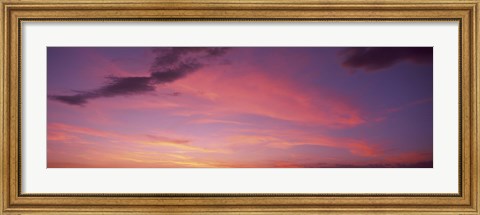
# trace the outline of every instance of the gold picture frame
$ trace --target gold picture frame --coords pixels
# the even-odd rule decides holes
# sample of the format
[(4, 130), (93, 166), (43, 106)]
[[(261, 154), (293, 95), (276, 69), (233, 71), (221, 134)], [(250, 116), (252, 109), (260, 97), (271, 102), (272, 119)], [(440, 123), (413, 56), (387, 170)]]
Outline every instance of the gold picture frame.
[[(1, 15), (2, 43), (0, 63), (1, 67), (0, 86), (2, 90), (0, 111), (2, 115), (1, 132), (2, 177), (1, 184), (1, 214), (139, 214), (174, 213), (187, 214), (194, 213), (213, 214), (323, 213), (334, 214), (348, 213), (363, 214), (377, 213), (400, 214), (479, 214), (479, 187), (480, 183), (478, 171), (479, 150), (478, 119), (480, 100), (480, 78), (478, 74), (479, 58), (478, 53), (480, 1), (433, 0), (429, 1), (415, 0), (382, 0), (378, 1), (362, 0), (341, 0), (337, 1), (321, 0), (249, 0), (245, 1), (227, 0), (190, 1), (118, 0), (1, 0)], [(96, 22), (117, 21), (163, 21), (161, 20), (178, 21), (359, 21), (387, 22), (404, 21), (457, 21), (459, 25), (459, 48), (460, 101), (460, 127), (459, 194), (453, 194), (227, 194), (21, 194), (20, 129), (21, 91), (19, 82), (21, 73), (21, 27), (23, 22), (36, 21), (92, 21)]]

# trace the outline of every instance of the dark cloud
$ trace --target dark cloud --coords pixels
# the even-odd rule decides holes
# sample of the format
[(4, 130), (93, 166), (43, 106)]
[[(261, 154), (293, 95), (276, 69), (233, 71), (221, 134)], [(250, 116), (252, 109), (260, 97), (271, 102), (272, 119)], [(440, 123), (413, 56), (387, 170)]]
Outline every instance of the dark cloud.
[(151, 73), (151, 80), (158, 84), (172, 82), (185, 76), (188, 74), (193, 72), (203, 67), (203, 64), (201, 64), (197, 62), (190, 62), (186, 63), (183, 63), (174, 68), (169, 68), (154, 72)]
[(179, 96), (182, 94), (179, 92), (174, 92), (167, 95), (174, 96)]
[[(141, 94), (155, 90), (155, 85), (170, 83), (182, 78), (189, 74), (194, 72), (206, 65), (202, 61), (216, 57), (220, 57), (227, 53), (228, 48), (191, 47), (176, 47), (172, 48), (153, 48), (152, 51), (157, 55), (150, 67), (150, 76), (138, 77), (107, 77), (107, 81), (104, 86), (90, 91), (78, 92), (73, 95), (49, 95), (49, 98), (55, 100), (72, 105), (85, 105), (89, 100), (102, 97), (109, 97), (125, 95)], [(175, 96), (179, 96), (178, 92)]]
[(151, 66), (151, 70), (155, 70), (162, 69), (166, 66), (174, 65), (179, 62), (182, 57), (203, 52), (207, 54), (203, 57), (217, 57), (226, 54), (229, 48), (222, 48), (200, 47), (174, 47), (172, 48), (153, 48), (153, 52), (157, 54), (157, 56), (154, 61), (154, 62)]
[(68, 96), (62, 95), (49, 95), (48, 98), (72, 105), (82, 105), (88, 102), (86, 101), (91, 97), (86, 94), (77, 94), (75, 95)]
[(66, 96), (62, 95), (55, 95), (49, 96), (49, 98), (73, 105), (81, 105), (86, 104), (88, 100), (101, 97), (111, 97), (119, 95), (124, 95), (144, 93), (145, 92), (152, 91), (156, 88), (150, 83), (150, 77), (108, 77), (109, 81), (102, 87), (96, 90), (85, 92), (78, 92), (77, 94), (73, 95)]
[(336, 164), (324, 163), (308, 164), (302, 165), (302, 167), (307, 168), (433, 168), (433, 162), (431, 159), (430, 161), (426, 161), (414, 163), (385, 163), (367, 164), (361, 165), (363, 164)]
[(384, 69), (392, 66), (397, 63), (404, 61), (408, 61), (419, 64), (433, 64), (433, 47), (375, 47), (371, 48), (359, 47), (354, 48), (347, 48), (340, 52), (341, 56), (343, 56), (342, 66), (352, 69), (362, 69), (368, 72)]
[(120, 95), (125, 95), (141, 93), (155, 90), (151, 82), (151, 77), (110, 77), (110, 82), (105, 85), (99, 89), (93, 92), (96, 96), (101, 97), (110, 97)]

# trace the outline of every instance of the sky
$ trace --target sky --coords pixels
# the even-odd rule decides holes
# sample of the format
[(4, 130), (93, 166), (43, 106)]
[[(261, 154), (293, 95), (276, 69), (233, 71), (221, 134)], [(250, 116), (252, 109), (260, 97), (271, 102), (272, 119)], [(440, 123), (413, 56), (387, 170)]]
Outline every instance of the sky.
[(433, 47), (47, 47), (47, 168), (433, 168)]

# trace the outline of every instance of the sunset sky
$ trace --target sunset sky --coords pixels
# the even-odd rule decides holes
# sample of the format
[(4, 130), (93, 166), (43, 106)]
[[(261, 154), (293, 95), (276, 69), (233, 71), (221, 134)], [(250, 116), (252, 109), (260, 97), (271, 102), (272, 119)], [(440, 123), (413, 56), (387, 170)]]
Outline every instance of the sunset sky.
[(47, 168), (151, 168), (179, 168), (183, 167), (220, 168), (342, 168), (414, 167), (431, 168), (433, 157), (433, 47), (334, 48), (330, 47), (176, 47), (48, 47), (47, 52), (47, 131)]

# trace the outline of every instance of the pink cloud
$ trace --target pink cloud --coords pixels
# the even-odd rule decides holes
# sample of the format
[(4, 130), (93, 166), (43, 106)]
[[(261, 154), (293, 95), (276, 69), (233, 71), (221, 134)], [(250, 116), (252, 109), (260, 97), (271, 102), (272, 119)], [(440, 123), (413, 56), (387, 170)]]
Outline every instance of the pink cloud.
[(396, 107), (390, 108), (385, 111), (388, 113), (393, 113), (401, 111), (412, 107), (424, 104), (431, 103), (433, 99), (431, 98), (424, 98), (426, 99), (422, 99), (407, 103), (403, 105)]
[(86, 127), (77, 126), (69, 124), (59, 123), (49, 123), (48, 126), (48, 130), (51, 131), (56, 131), (57, 133), (55, 134), (60, 135), (58, 132), (62, 132), (81, 134), (92, 136), (103, 137), (115, 137), (120, 138), (125, 136), (121, 135), (120, 135), (116, 133), (103, 131)]
[(330, 137), (325, 135), (311, 134), (295, 130), (283, 130), (264, 130), (260, 131), (254, 130), (249, 133), (229, 137), (230, 147), (239, 147), (252, 145), (256, 145), (273, 148), (284, 149), (288, 149), (296, 146), (305, 145), (312, 145), (323, 146), (342, 149), (349, 151), (353, 155), (364, 157), (374, 157), (383, 155), (382, 143), (372, 143), (365, 140), (349, 138)]
[(270, 77), (259, 71), (256, 71), (252, 68), (243, 68), (249, 71), (241, 74), (230, 74), (236, 72), (203, 71), (186, 78), (173, 83), (171, 86), (198, 98), (202, 98), (205, 101), (195, 103), (196, 109), (192, 111), (197, 114), (253, 114), (272, 118), (300, 123), (305, 123), (318, 124), (331, 127), (343, 127), (355, 126), (366, 122), (360, 115), (360, 111), (347, 101), (340, 99), (343, 97), (335, 95), (331, 92), (312, 91), (293, 84), (286, 80), (274, 77)]
[[(190, 140), (186, 139), (167, 137), (159, 135), (154, 135), (134, 134), (130, 135), (123, 133), (106, 131), (87, 127), (62, 123), (48, 123), (48, 140), (52, 142), (63, 143), (60, 145), (50, 145), (55, 148), (49, 148), (49, 160), (58, 161), (60, 157), (67, 161), (76, 157), (84, 155), (89, 155), (82, 159), (91, 160), (95, 160), (101, 163), (112, 162), (115, 160), (124, 160), (115, 165), (123, 164), (127, 166), (128, 160), (136, 159), (135, 153), (144, 153), (147, 148), (153, 151), (157, 156), (162, 154), (162, 157), (171, 157), (180, 158), (180, 156), (174, 156), (184, 153), (193, 153), (220, 154), (231, 153), (228, 149), (222, 148), (209, 148), (201, 146)], [(60, 155), (59, 147), (63, 148), (65, 144), (78, 147), (78, 143), (89, 145), (78, 151), (71, 158)], [(102, 140), (88, 140), (87, 137), (98, 137)], [(144, 160), (147, 164), (153, 157), (149, 160)], [(98, 143), (103, 147), (96, 147)], [(138, 158), (138, 162), (142, 162)]]
[(198, 118), (200, 119), (196, 119), (189, 122), (191, 123), (198, 124), (228, 124), (243, 125), (247, 125), (251, 123), (242, 122), (231, 120), (212, 119), (208, 118)]
[(424, 99), (416, 100), (412, 102), (407, 103), (396, 107), (392, 107), (385, 110), (377, 116), (370, 121), (374, 122), (382, 122), (388, 119), (388, 115), (406, 110), (413, 107), (430, 103), (434, 100), (431, 98), (426, 98)]

